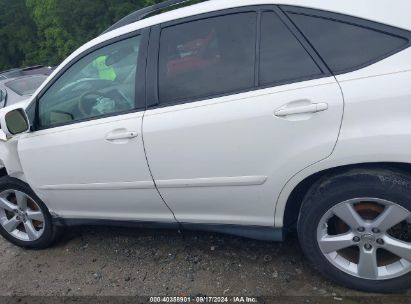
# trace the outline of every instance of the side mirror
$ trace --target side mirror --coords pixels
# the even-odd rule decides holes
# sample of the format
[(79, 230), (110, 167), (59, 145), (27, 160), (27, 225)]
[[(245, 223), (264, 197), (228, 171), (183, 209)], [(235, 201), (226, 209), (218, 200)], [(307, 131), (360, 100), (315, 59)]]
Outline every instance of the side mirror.
[(12, 136), (26, 132), (29, 130), (29, 121), (25, 110), (21, 108), (17, 108), (8, 112), (0, 118), (1, 128), (5, 134), (7, 138), (12, 137)]

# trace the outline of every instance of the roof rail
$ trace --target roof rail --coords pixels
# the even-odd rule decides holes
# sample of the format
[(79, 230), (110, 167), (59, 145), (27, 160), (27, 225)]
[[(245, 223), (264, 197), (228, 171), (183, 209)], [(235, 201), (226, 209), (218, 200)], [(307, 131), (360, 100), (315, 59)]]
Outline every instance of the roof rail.
[(117, 22), (110, 27), (101, 34), (103, 34), (119, 28), (124, 26), (138, 21), (153, 13), (161, 10), (167, 8), (175, 6), (186, 2), (191, 1), (192, 0), (167, 0), (160, 3), (149, 6), (134, 12), (128, 15)]

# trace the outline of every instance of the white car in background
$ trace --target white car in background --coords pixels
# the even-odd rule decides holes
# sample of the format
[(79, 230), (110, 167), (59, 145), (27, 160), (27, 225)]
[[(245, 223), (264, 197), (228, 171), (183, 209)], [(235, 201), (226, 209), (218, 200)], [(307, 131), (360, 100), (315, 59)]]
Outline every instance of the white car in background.
[(10, 107), (0, 118), (3, 131), (0, 158), (5, 168), (0, 184), (0, 233), (11, 242), (23, 247), (44, 248), (51, 245), (61, 226), (88, 224), (134, 224), (222, 232), (263, 240), (281, 241), (288, 230), (297, 229), (300, 242), (306, 256), (323, 275), (347, 287), (376, 292), (392, 292), (410, 288), (411, 272), (411, 49), (411, 3), (407, 1), (365, 0), (358, 1), (298, 0), (215, 0), (174, 10), (144, 19), (147, 14), (182, 1), (170, 1), (133, 13), (76, 51), (61, 64), (33, 96), (26, 107)]
[(17, 68), (0, 72), (0, 108), (3, 108), (29, 98), (34, 93), (53, 71), (55, 68), (38, 65), (24, 68)]
[(0, 108), (2, 108), (30, 98), (30, 97), (40, 86), (47, 78), (47, 75), (32, 75), (28, 76), (24, 76), (17, 78), (8, 79), (0, 80)]

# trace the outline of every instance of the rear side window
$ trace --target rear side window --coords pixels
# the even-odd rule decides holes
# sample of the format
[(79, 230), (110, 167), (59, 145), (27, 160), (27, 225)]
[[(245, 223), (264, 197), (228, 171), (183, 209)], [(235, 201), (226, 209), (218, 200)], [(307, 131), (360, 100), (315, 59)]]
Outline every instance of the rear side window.
[[(389, 32), (390, 27), (381, 26), (377, 29), (372, 28), (362, 24), (343, 21), (339, 21), (337, 13), (335, 18), (330, 19), (323, 17), (302, 14), (298, 13), (288, 12), (290, 18), (307, 38), (313, 46), (321, 55), (331, 70), (335, 73), (339, 73), (363, 67), (384, 58), (393, 53), (403, 48), (409, 43), (408, 39), (393, 34)], [(388, 28), (388, 31), (383, 30)], [(354, 22), (356, 18), (353, 18)]]
[(262, 14), (261, 27), (260, 66), (260, 84), (264, 86), (271, 84), (291, 81), (321, 75), (321, 71), (314, 61), (300, 43), (274, 12), (265, 12)]
[(162, 30), (160, 40), (159, 71), (159, 96), (161, 104), (170, 104), (179, 101), (211, 96), (254, 88), (255, 78), (257, 15), (253, 12), (247, 12), (204, 19), (168, 27)]

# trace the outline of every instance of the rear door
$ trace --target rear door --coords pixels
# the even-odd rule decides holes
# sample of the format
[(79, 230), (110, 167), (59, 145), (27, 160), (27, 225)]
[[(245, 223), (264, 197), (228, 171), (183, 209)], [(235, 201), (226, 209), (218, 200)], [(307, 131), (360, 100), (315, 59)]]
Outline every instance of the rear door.
[(283, 15), (273, 7), (258, 6), (220, 12), (161, 25), (153, 30), (153, 36), (150, 42), (151, 51), (149, 81), (152, 86), (148, 93), (149, 106), (143, 120), (144, 145), (153, 177), (162, 196), (180, 222), (273, 226), (276, 199), (286, 181), (300, 170), (330, 155), (336, 143), (343, 112), (343, 100), (339, 86), (306, 42), (299, 42), (299, 34), (290, 30), (291, 25)]

